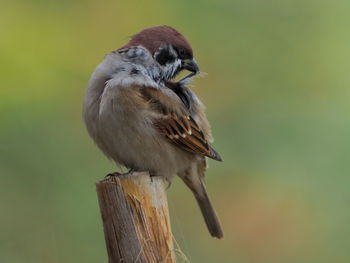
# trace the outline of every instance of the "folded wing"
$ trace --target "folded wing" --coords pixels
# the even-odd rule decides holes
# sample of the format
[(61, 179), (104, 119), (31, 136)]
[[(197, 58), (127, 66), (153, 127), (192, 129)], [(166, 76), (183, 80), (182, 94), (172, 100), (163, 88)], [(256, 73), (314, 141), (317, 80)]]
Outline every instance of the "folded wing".
[(155, 128), (170, 141), (177, 146), (186, 151), (206, 156), (221, 162), (222, 160), (220, 156), (208, 143), (203, 132), (189, 113), (186, 108), (182, 105), (180, 100), (178, 101), (173, 98), (168, 96), (161, 91), (153, 88), (144, 88), (141, 92), (143, 97), (147, 100), (152, 108), (160, 113), (160, 116), (154, 122)]

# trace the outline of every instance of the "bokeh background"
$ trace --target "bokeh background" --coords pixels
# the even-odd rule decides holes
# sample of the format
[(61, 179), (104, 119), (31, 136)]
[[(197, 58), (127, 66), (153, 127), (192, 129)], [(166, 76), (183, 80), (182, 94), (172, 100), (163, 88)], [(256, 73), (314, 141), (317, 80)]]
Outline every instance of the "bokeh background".
[(88, 136), (81, 118), (82, 99), (89, 76), (105, 54), (119, 47), (128, 41), (129, 36), (148, 26), (168, 24), (178, 29), (192, 42), (196, 58), (207, 75), (194, 81), (194, 90), (207, 105), (207, 112), (216, 140), (214, 145), (224, 158), (224, 163), (210, 162), (207, 180), (209, 192), (221, 218), (226, 233), (223, 241), (210, 238), (193, 197), (177, 178), (168, 191), (173, 230), (179, 246), (190, 262), (289, 263), (350, 262), (350, 157), (350, 105), (350, 34), (349, 1), (299, 0), (271, 0), (135, 1), (82, 1), (5, 0), (1, 2), (0, 21), (0, 263), (107, 262), (105, 247), (94, 183), (116, 168), (96, 148)]

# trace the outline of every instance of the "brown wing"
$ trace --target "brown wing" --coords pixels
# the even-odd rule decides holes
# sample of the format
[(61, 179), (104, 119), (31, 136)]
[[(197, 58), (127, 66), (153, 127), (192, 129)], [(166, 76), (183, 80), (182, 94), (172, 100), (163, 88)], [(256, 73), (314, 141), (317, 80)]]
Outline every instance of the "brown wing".
[(175, 97), (170, 96), (159, 90), (151, 88), (143, 88), (141, 92), (142, 97), (149, 102), (151, 109), (161, 114), (154, 122), (156, 129), (174, 144), (186, 151), (206, 156), (215, 160), (222, 161), (220, 156), (208, 143), (203, 132), (189, 113), (175, 93), (174, 94)]
[(159, 120), (155, 121), (155, 125), (159, 132), (165, 136), (173, 143), (185, 150), (193, 153), (200, 154), (219, 161), (223, 161), (220, 156), (208, 143), (203, 133), (192, 117), (188, 116), (177, 116), (176, 114), (172, 113)]

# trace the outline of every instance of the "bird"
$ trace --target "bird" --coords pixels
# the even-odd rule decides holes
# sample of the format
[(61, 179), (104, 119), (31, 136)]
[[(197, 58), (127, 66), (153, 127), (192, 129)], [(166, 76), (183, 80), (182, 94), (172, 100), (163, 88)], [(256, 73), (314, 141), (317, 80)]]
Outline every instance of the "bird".
[[(118, 166), (123, 166), (133, 171), (147, 171), (153, 176), (161, 176), (169, 182), (176, 175), (180, 177), (193, 193), (201, 211), (211, 236), (219, 239), (223, 237), (223, 231), (220, 222), (208, 196), (206, 188), (204, 175), (207, 168), (207, 157), (222, 162), (220, 155), (214, 150), (210, 144), (213, 140), (210, 126), (206, 116), (204, 105), (192, 90), (187, 87), (190, 80), (200, 73), (199, 65), (194, 58), (192, 46), (189, 42), (179, 31), (169, 26), (155, 26), (142, 30), (131, 37), (128, 43), (106, 55), (102, 62), (97, 66), (88, 83), (83, 105), (83, 117), (89, 134), (102, 152)], [(175, 77), (184, 70), (191, 73), (179, 81), (175, 81)]]

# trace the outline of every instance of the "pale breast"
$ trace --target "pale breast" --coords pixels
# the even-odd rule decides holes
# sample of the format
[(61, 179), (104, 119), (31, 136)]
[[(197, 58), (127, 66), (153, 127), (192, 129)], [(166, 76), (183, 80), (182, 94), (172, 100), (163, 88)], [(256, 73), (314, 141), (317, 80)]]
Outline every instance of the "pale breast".
[(86, 96), (84, 110), (84, 118), (90, 134), (100, 149), (104, 152), (107, 157), (124, 166), (138, 170), (146, 170), (169, 177), (186, 169), (189, 164), (188, 154), (169, 143), (166, 138), (159, 134), (153, 126), (153, 121), (156, 117), (157, 113), (149, 109), (149, 104), (140, 94), (139, 89), (145, 86), (152, 87), (156, 89), (160, 88), (156, 82), (151, 78), (143, 73), (139, 65), (119, 60), (109, 56), (105, 60), (96, 70), (90, 81)]

